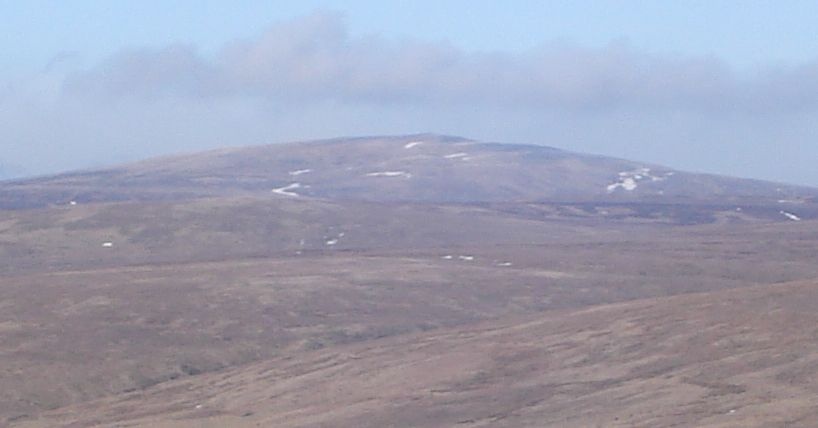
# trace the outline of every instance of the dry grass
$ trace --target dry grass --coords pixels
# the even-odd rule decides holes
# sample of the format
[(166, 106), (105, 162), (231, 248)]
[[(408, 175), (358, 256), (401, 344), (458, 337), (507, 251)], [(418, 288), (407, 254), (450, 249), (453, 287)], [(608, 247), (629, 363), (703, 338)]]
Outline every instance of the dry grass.
[(617, 426), (810, 427), (818, 424), (818, 343), (816, 337), (818, 286), (814, 281), (658, 298), (489, 322), (307, 352), (293, 352), (255, 364), (159, 385), (151, 389), (54, 411), (20, 427), (117, 425), (175, 428), (229, 426), (331, 427), (338, 426), (380, 427), (387, 426), (437, 427), (460, 426), (549, 426), (604, 427)]
[[(625, 197), (594, 194), (631, 163), (521, 147), (463, 145), (475, 159), (454, 163), (444, 157), (459, 141), (439, 141), (420, 152), (407, 152), (400, 140), (366, 139), (354, 150), (344, 141), (223, 151), (1, 186), (0, 205), (42, 208), (0, 212), (0, 423), (42, 426), (136, 423), (154, 426), (452, 426), (565, 426), (751, 424), (788, 422), (810, 425), (812, 407), (813, 320), (804, 305), (815, 301), (810, 286), (766, 287), (775, 283), (818, 278), (818, 235), (813, 221), (786, 222), (768, 184), (681, 174)], [(304, 181), (315, 195), (337, 199), (297, 198), (271, 194), (269, 188), (290, 182), (289, 170), (316, 168)], [(410, 161), (414, 182), (374, 180), (362, 175), (374, 167), (391, 171)], [(818, 216), (816, 204), (799, 199), (797, 212), (806, 219)], [(765, 194), (713, 203), (713, 194)], [(548, 193), (573, 179), (576, 193)], [(569, 202), (513, 202), (543, 195)], [(677, 196), (658, 198), (661, 183)], [(512, 170), (524, 158), (537, 165)], [(452, 204), (462, 198), (495, 202)], [(685, 194), (692, 187), (707, 194)]]
[[(21, 273), (1, 279), (0, 355), (2, 394), (0, 414), (9, 419), (33, 417), (41, 411), (105, 396), (140, 390), (161, 382), (229, 368), (290, 353), (325, 348), (446, 327), (462, 326), (482, 320), (638, 299), (818, 277), (818, 241), (809, 222), (740, 229), (719, 227), (691, 228), (615, 227), (604, 229), (551, 227), (554, 233), (530, 233), (530, 244), (463, 245), (453, 248), (426, 247), (312, 252), (268, 258), (241, 258), (216, 262), (165, 263), (127, 266), (127, 260), (108, 259), (109, 267), (39, 273)], [(457, 236), (458, 228), (451, 223), (448, 236)], [(535, 224), (511, 219), (510, 226)], [(470, 255), (475, 260), (460, 260), (459, 255)], [(507, 260), (513, 266), (498, 266)]]

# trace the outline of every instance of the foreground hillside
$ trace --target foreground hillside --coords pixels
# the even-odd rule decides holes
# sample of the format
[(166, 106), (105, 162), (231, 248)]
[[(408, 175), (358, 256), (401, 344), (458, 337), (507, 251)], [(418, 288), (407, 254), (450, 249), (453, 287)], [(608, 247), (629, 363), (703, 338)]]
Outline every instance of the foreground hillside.
[(244, 367), (173, 382), (143, 391), (55, 411), (20, 427), (117, 425), (175, 428), (233, 426), (325, 427), (346, 426), (369, 427), (398, 426), (427, 427), (462, 426), (553, 427), (670, 426), (812, 427), (818, 424), (818, 344), (816, 338), (818, 283), (806, 282), (653, 299), (498, 321), (304, 353), (292, 353)]
[[(393, 225), (367, 236), (348, 231), (335, 245), (327, 245), (322, 229), (314, 236), (322, 248), (281, 250), (260, 248), (265, 239), (275, 241), (278, 231), (252, 241), (255, 222), (239, 222), (211, 238), (203, 229), (181, 240), (164, 228), (170, 238), (144, 251), (139, 245), (116, 240), (110, 248), (99, 244), (120, 206), (82, 207), (92, 219), (78, 235), (60, 231), (59, 222), (41, 235), (12, 227), (22, 236), (39, 236), (42, 251), (33, 260), (53, 261), (51, 266), (12, 260), (0, 282), (0, 349), (1, 420), (26, 421), (49, 409), (135, 391), (180, 378), (188, 378), (279, 356), (470, 324), (480, 321), (653, 297), (731, 289), (818, 277), (818, 236), (811, 221), (745, 226), (668, 227), (648, 224), (583, 226), (551, 221), (537, 221), (460, 211), (449, 221), (445, 209), (402, 228)], [(91, 243), (64, 253), (44, 250), (76, 245), (73, 241)], [(307, 230), (305, 225), (290, 223), (295, 230)], [(248, 245), (255, 251), (249, 255), (240, 251)], [(209, 260), (220, 250), (222, 259)], [(4, 239), (14, 238), (7, 229)]]

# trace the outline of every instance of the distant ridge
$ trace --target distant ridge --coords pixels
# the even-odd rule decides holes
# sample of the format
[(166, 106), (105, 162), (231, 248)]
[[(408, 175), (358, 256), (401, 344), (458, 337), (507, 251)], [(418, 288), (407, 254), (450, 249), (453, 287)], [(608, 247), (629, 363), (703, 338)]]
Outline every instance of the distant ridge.
[(818, 197), (818, 189), (706, 174), (689, 173), (646, 163), (595, 155), (580, 154), (545, 146), (480, 142), (461, 137), (427, 134), (399, 136), (347, 137), (313, 141), (213, 150), (197, 153), (157, 158), (102, 169), (81, 171), (0, 184), (0, 208), (33, 208), (66, 203), (71, 200), (88, 202), (192, 199), (202, 197), (247, 195), (389, 202), (461, 203), (550, 202), (636, 203), (683, 203), (775, 204), (779, 201), (809, 202)]

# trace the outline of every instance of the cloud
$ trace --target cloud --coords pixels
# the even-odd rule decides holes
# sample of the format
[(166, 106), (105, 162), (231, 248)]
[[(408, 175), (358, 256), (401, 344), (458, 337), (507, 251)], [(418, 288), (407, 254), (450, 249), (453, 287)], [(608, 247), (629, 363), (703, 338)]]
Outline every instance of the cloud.
[(792, 69), (771, 70), (752, 76), (739, 76), (719, 59), (708, 57), (675, 57), (638, 52), (621, 41), (598, 49), (566, 44), (548, 44), (525, 54), (467, 52), (451, 47), (411, 40), (394, 41), (375, 36), (350, 38), (341, 16), (334, 14), (315, 14), (298, 20), (275, 25), (257, 38), (229, 43), (214, 58), (205, 58), (191, 46), (172, 46), (160, 49), (134, 49), (122, 51), (92, 69), (71, 75), (66, 88), (74, 93), (104, 95), (113, 98), (171, 96), (194, 97), (231, 96), (254, 96), (272, 100), (337, 101), (350, 103), (399, 104), (405, 103), (482, 104), (582, 110), (606, 110), (619, 108), (688, 110), (708, 113), (726, 110), (739, 112), (812, 111), (818, 108), (818, 66), (811, 64)]
[(168, 97), (199, 97), (218, 93), (219, 75), (212, 65), (199, 55), (192, 46), (174, 45), (160, 49), (128, 49), (115, 54), (90, 70), (71, 73), (66, 79), (65, 84), (66, 95), (73, 97), (96, 97), (114, 99), (139, 97), (145, 99)]
[[(125, 49), (88, 68), (48, 66), (39, 74), (0, 86), (0, 137), (17, 145), (6, 154), (14, 163), (33, 165), (30, 169), (43, 171), (125, 160), (172, 151), (339, 135), (430, 131), (454, 133), (477, 138), (538, 143), (673, 164), (681, 167), (818, 184), (818, 173), (785, 170), (769, 154), (790, 154), (797, 165), (802, 144), (818, 135), (814, 121), (818, 108), (818, 61), (793, 67), (738, 71), (712, 56), (678, 56), (641, 52), (622, 40), (594, 48), (565, 43), (546, 43), (526, 53), (464, 51), (450, 45), (413, 40), (395, 40), (374, 35), (352, 38), (340, 14), (318, 13), (292, 21), (277, 23), (256, 38), (232, 41), (215, 53), (206, 55), (191, 45)], [(75, 53), (53, 62), (61, 65)], [(790, 147), (782, 150), (770, 142)]]

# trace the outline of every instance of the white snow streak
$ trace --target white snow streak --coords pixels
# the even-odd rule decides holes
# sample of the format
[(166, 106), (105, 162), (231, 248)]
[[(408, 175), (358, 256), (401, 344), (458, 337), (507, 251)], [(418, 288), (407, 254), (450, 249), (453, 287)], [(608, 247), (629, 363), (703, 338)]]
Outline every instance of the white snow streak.
[(780, 213), (789, 219), (793, 221), (799, 221), (802, 219), (796, 215), (782, 210)]
[(626, 191), (632, 191), (638, 187), (638, 182), (646, 180), (654, 181), (663, 181), (674, 174), (672, 172), (668, 172), (661, 175), (657, 175), (652, 173), (650, 168), (643, 167), (630, 171), (618, 172), (618, 181), (610, 184), (606, 188), (608, 193), (611, 193), (620, 188), (624, 189)]
[(411, 174), (404, 171), (381, 171), (379, 172), (373, 172), (365, 174), (366, 176), (371, 177), (400, 177), (411, 178)]
[[(467, 261), (472, 261), (476, 258), (475, 257), (470, 255), (458, 255), (456, 258), (460, 260)], [(454, 256), (450, 255), (445, 255), (440, 258), (446, 260), (451, 260), (455, 258)]]
[(308, 173), (312, 172), (312, 170), (310, 169), (302, 169), (300, 170), (290, 171), (288, 174), (292, 176), (297, 176)]
[(423, 142), (419, 141), (408, 142), (404, 147), (406, 149), (410, 149), (419, 145), (423, 144)]
[(273, 189), (272, 192), (278, 194), (288, 196), (299, 197), (300, 195), (290, 191), (296, 189), (302, 187), (300, 183), (293, 183), (286, 186), (279, 188)]
[(619, 182), (608, 185), (607, 188), (608, 193), (610, 193), (621, 187), (622, 188), (627, 191), (631, 191), (637, 188), (636, 181), (632, 178), (628, 177), (623, 179)]

